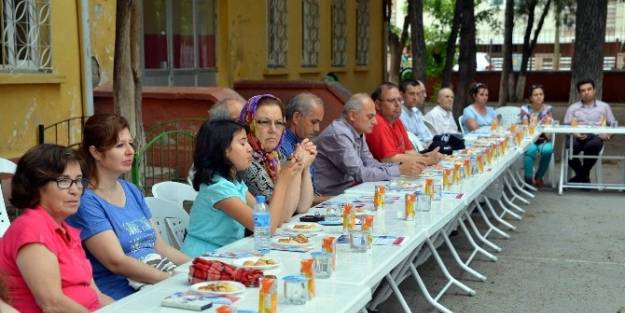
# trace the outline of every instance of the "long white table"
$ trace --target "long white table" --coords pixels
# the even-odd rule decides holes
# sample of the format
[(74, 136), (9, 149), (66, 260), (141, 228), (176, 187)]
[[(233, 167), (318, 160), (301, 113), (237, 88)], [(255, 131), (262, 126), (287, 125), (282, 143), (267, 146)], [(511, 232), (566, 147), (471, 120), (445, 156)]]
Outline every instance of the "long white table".
[[(568, 161), (573, 158), (598, 158), (598, 162), (609, 159), (614, 160), (624, 160), (625, 156), (611, 156), (601, 155), (600, 157), (590, 156), (572, 155), (572, 153), (567, 153), (567, 145), (563, 144), (561, 148), (562, 156), (562, 160), (560, 166), (560, 172), (558, 184), (558, 192), (561, 196), (564, 188), (569, 188), (607, 190), (625, 190), (625, 169), (624, 172), (624, 179), (622, 183), (606, 183), (597, 181), (592, 183), (572, 183), (568, 182)], [(569, 125), (561, 125), (557, 126), (546, 126), (538, 131), (552, 134), (553, 138), (557, 135), (588, 134), (596, 134), (625, 135), (625, 127), (611, 127), (583, 126), (573, 127)], [(569, 143), (568, 146), (572, 148), (573, 140), (573, 136), (568, 136)], [(594, 166), (601, 166), (601, 164), (597, 164)], [(554, 144), (557, 141), (553, 140)]]
[[(400, 246), (375, 246), (366, 253), (351, 252), (348, 245), (337, 245), (337, 269), (329, 279), (317, 279), (317, 296), (305, 305), (279, 305), (279, 312), (335, 312), (352, 313), (366, 311), (365, 306), (372, 300), (374, 291), (385, 281), (389, 287), (381, 293), (394, 293), (406, 313), (411, 311), (397, 285), (404, 279), (412, 275), (423, 290), (427, 290), (416, 269), (419, 253), (427, 247), (449, 280), (448, 285), (435, 297), (427, 295), (431, 303), (442, 312), (452, 312), (438, 303), (439, 299), (452, 284), (464, 289), (468, 294), (475, 294), (473, 290), (454, 278), (448, 273), (442, 260), (436, 251), (435, 244), (436, 240), (442, 238), (450, 248), (455, 251), (447, 234), (450, 225), (461, 225), (466, 235), (470, 236), (463, 221), (467, 219), (473, 223), (467, 209), (473, 203), (480, 199), (481, 193), (498, 177), (504, 175), (509, 166), (522, 155), (524, 149), (535, 137), (526, 139), (521, 147), (511, 149), (503, 156), (487, 167), (485, 173), (467, 178), (463, 184), (462, 197), (444, 196), (442, 201), (438, 201), (429, 212), (417, 212), (415, 221), (404, 221), (398, 212), (403, 212), (404, 206), (403, 194), (395, 203), (388, 203), (383, 210), (369, 213), (375, 215), (374, 233), (405, 236), (406, 238)], [(189, 289), (186, 274), (189, 264), (185, 264), (177, 269), (178, 273), (171, 278), (137, 292), (98, 311), (127, 313), (142, 312), (185, 312), (185, 310), (160, 307), (161, 300), (172, 293)], [(267, 272), (278, 277), (298, 273), (301, 259), (310, 257), (309, 253), (279, 251), (272, 250), (268, 256), (281, 263), (278, 268)], [(373, 195), (373, 184), (387, 184), (387, 182), (374, 182), (364, 184), (348, 190), (344, 194), (329, 200), (336, 204), (351, 201)], [(258, 288), (248, 288), (235, 304), (239, 309), (256, 310), (258, 305)], [(219, 249), (222, 251), (248, 251), (253, 247), (253, 238), (245, 238)], [(324, 227), (323, 233), (311, 238), (312, 244), (317, 250), (321, 249), (321, 240), (325, 234), (340, 235), (341, 227)], [(455, 260), (464, 264), (463, 268), (482, 280), (480, 274), (467, 267), (475, 253), (467, 261)], [(490, 253), (473, 243), (477, 251), (496, 261)], [(215, 308), (207, 310), (211, 313)], [(389, 197), (394, 193), (389, 191)]]

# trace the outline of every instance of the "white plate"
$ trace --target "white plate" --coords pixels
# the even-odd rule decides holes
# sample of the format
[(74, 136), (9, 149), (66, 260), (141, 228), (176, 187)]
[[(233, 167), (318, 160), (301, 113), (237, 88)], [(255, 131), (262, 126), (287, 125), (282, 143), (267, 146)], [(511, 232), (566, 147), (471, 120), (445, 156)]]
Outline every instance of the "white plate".
[[(287, 243), (281, 242), (279, 241), (280, 239), (289, 238), (289, 236), (277, 236), (272, 238), (272, 243), (281, 246), (288, 246), (307, 247), (311, 245), (310, 237), (309, 239), (308, 237), (308, 242), (306, 243), (301, 243), (294, 241), (290, 241)], [(295, 237), (293, 236), (292, 236), (290, 237)]]
[(233, 262), (234, 266), (254, 269), (265, 270), (273, 269), (279, 267), (279, 263), (276, 260), (272, 259), (271, 260), (275, 262), (274, 264), (264, 265), (244, 265), (245, 262), (250, 260), (255, 262), (261, 258), (245, 258), (243, 259), (238, 259)]
[[(318, 232), (322, 230), (322, 226), (316, 223), (306, 222), (300, 222), (293, 224), (289, 224), (287, 227), (288, 230), (295, 232), (305, 233), (314, 232)], [(304, 226), (308, 228), (296, 228), (297, 225), (306, 225)]]
[[(208, 281), (206, 282), (197, 283), (191, 286), (191, 289), (198, 292), (203, 293), (221, 295), (230, 295), (242, 293), (246, 287), (242, 284), (238, 282), (234, 281)], [(201, 289), (204, 287), (209, 286), (215, 284), (227, 284), (231, 287), (229, 291), (212, 291)]]

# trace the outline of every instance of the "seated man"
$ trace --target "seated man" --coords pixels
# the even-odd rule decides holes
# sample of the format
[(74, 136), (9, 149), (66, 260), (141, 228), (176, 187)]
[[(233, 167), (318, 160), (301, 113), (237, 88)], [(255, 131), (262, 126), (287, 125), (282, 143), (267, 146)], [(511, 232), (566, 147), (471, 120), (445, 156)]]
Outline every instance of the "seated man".
[(317, 147), (317, 154), (314, 164), (316, 170), (315, 179), (315, 189), (319, 194), (334, 196), (342, 193), (346, 189), (361, 182), (386, 180), (391, 177), (400, 175), (417, 176), (424, 167), (416, 162), (410, 162), (401, 164), (381, 163), (374, 159), (370, 152), (364, 137), (364, 133), (370, 133), (376, 122), (375, 105), (369, 96), (361, 93), (353, 95), (344, 106), (342, 116), (334, 121), (325, 129), (321, 132), (316, 141)]
[(241, 98), (225, 98), (220, 100), (213, 105), (208, 112), (209, 114), (209, 118), (211, 121), (215, 120), (230, 119), (234, 120), (238, 120), (241, 111), (245, 103), (245, 101)]
[[(323, 119), (324, 113), (324, 104), (322, 99), (311, 93), (305, 92), (297, 95), (290, 100), (285, 109), (287, 125), (282, 141), (278, 149), (281, 155), (287, 158), (291, 156), (296, 149), (298, 143), (307, 138), (313, 140), (319, 134), (320, 128), (320, 124)], [(319, 203), (327, 200), (327, 197), (321, 195), (316, 192), (312, 203)], [(315, 169), (313, 164), (310, 168), (311, 177), (314, 185), (315, 175)]]
[(428, 128), (425, 124), (423, 115), (419, 109), (424, 105), (427, 95), (425, 86), (422, 82), (411, 79), (401, 81), (400, 90), (403, 100), (402, 110), (400, 117), (401, 121), (404, 126), (413, 145), (418, 151), (426, 150), (432, 142), (433, 136)]
[[(612, 123), (615, 119), (610, 107), (607, 103), (595, 99), (595, 82), (591, 79), (585, 79), (577, 82), (576, 86), (581, 100), (570, 105), (566, 113), (564, 120), (564, 124), (570, 124), (574, 119), (581, 125), (599, 125), (603, 120), (608, 124)], [(573, 154), (576, 155), (583, 152), (585, 156), (598, 156), (603, 146), (603, 142), (610, 139), (610, 134), (573, 134), (574, 138), (573, 143)], [(597, 159), (591, 158), (585, 159), (573, 158), (569, 160), (569, 166), (575, 171), (575, 175), (569, 182), (582, 183), (590, 183), (589, 174)]]
[(440, 159), (439, 154), (437, 150), (427, 154), (421, 155), (414, 149), (402, 122), (399, 118), (401, 113), (401, 103), (402, 99), (398, 87), (394, 83), (386, 82), (376, 88), (372, 95), (372, 99), (374, 100), (377, 113), (375, 117), (376, 123), (371, 132), (366, 135), (366, 140), (374, 157), (383, 162), (401, 163), (416, 162), (425, 165), (431, 165), (437, 163)]
[(434, 128), (437, 135), (448, 133), (459, 133), (457, 125), (452, 112), (454, 97), (453, 91), (449, 88), (443, 88), (439, 90), (437, 100), (438, 105), (437, 105), (425, 115), (425, 120), (429, 122)]

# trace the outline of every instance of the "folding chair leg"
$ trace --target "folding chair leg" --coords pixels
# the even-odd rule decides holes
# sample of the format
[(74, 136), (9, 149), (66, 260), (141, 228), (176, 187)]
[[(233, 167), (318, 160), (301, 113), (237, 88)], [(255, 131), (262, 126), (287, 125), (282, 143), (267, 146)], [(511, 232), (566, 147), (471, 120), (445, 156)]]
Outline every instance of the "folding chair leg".
[(475, 223), (471, 217), (471, 214), (466, 211), (465, 210), (463, 214), (464, 214), (471, 228), (479, 240), (497, 252), (501, 252), (502, 250), (503, 249), (489, 240), (483, 235), (481, 233), (475, 224)]

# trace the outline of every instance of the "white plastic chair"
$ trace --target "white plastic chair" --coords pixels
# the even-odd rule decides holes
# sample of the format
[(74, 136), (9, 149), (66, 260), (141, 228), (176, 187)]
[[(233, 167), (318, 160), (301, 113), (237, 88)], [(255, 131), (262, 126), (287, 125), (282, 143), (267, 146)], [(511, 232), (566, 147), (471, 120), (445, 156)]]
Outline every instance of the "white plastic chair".
[(501, 106), (503, 107), (499, 107), (494, 111), (498, 114), (496, 115), (501, 115), (502, 119), (501, 120), (501, 124), (503, 127), (507, 127), (514, 123), (518, 123), (519, 121), (519, 115), (521, 110), (520, 107), (514, 106)]
[(167, 200), (175, 203), (182, 209), (184, 201), (194, 201), (198, 193), (198, 192), (194, 190), (192, 186), (183, 183), (170, 181), (164, 181), (156, 184), (152, 186), (152, 195), (157, 198)]
[[(0, 186), (0, 237), (2, 237), (10, 225), (10, 220), (6, 208), (1, 183)], [(9, 160), (0, 157), (0, 174), (14, 174), (16, 170), (16, 164)]]
[(425, 119), (423, 119), (424, 124), (428, 129), (433, 136), (438, 135), (434, 126), (431, 122)]
[(466, 134), (465, 127), (464, 129), (463, 120), (462, 122), (463, 115), (461, 115), (458, 117), (458, 121), (460, 129), (462, 134)]
[(159, 198), (149, 197), (145, 198), (146, 203), (150, 209), (152, 216), (156, 223), (161, 237), (174, 248), (179, 249), (182, 245), (186, 231), (186, 228), (189, 222), (189, 214), (180, 206), (173, 202)]

